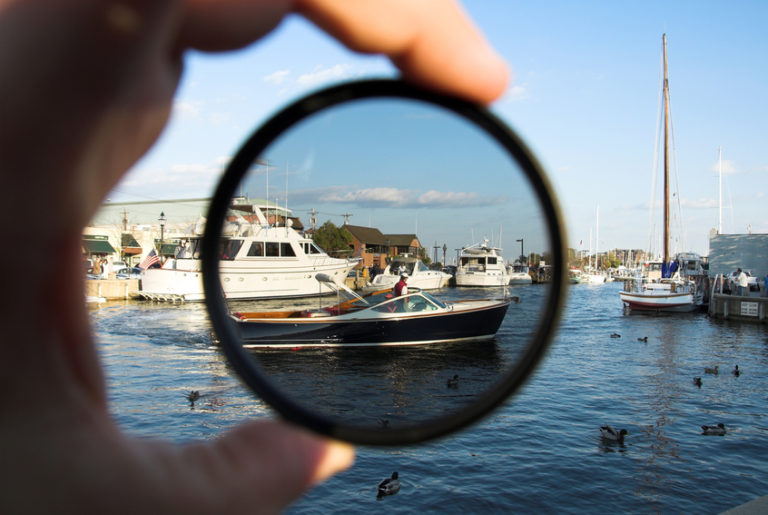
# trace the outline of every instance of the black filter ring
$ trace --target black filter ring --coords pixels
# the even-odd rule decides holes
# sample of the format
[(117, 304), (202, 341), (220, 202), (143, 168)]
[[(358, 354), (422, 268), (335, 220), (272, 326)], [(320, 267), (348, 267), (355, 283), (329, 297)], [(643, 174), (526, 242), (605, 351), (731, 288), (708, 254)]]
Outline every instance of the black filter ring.
[[(411, 444), (446, 435), (478, 420), (502, 403), (521, 386), (542, 358), (556, 329), (565, 295), (566, 277), (564, 226), (553, 190), (540, 164), (515, 132), (483, 106), (424, 90), (399, 80), (375, 79), (350, 82), (320, 90), (289, 105), (273, 116), (248, 138), (231, 161), (218, 185), (209, 209), (202, 246), (203, 276), (206, 303), (214, 330), (232, 367), (248, 386), (283, 417), (291, 422), (332, 438), (358, 444), (391, 445)], [(460, 411), (415, 425), (398, 428), (366, 428), (344, 424), (299, 405), (265, 377), (239, 342), (221, 287), (218, 248), (224, 222), (231, 201), (242, 179), (262, 152), (284, 132), (298, 122), (327, 108), (352, 101), (373, 98), (400, 98), (420, 101), (444, 108), (478, 127), (505, 149), (525, 174), (537, 196), (546, 219), (553, 269), (549, 290), (534, 338), (514, 369), (509, 370), (488, 392)]]

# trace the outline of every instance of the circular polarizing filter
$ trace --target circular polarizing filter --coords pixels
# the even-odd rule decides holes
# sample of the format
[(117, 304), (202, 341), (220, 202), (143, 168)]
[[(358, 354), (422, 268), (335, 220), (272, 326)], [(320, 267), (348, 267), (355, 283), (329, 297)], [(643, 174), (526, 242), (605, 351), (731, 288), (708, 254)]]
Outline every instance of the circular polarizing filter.
[(487, 414), (518, 388), (540, 360), (555, 329), (565, 285), (563, 229), (556, 200), (541, 167), (518, 136), (485, 108), (390, 79), (347, 83), (314, 93), (284, 108), (250, 136), (228, 166), (209, 209), (202, 249), (205, 298), (216, 335), (233, 368), (261, 399), (288, 420), (334, 438), (362, 444), (408, 444), (447, 434)]

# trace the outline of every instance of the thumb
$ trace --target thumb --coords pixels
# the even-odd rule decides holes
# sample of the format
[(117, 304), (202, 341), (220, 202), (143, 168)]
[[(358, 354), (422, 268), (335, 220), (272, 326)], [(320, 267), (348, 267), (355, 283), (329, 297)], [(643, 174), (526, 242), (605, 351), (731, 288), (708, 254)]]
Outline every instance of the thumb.
[(197, 485), (207, 491), (206, 499), (215, 500), (215, 507), (222, 512), (279, 512), (311, 486), (351, 466), (354, 460), (354, 449), (347, 444), (323, 438), (283, 422), (273, 421), (256, 421), (241, 425), (213, 443), (192, 445), (185, 450), (189, 462), (199, 466), (203, 473), (203, 483)]

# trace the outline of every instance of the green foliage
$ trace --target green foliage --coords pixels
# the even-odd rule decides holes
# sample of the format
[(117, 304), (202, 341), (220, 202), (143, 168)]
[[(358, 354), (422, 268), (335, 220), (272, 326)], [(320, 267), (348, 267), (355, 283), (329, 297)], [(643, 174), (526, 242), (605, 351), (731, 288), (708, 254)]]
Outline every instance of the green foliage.
[(348, 252), (353, 241), (352, 235), (343, 227), (338, 227), (329, 220), (316, 230), (313, 238), (316, 244), (328, 253)]

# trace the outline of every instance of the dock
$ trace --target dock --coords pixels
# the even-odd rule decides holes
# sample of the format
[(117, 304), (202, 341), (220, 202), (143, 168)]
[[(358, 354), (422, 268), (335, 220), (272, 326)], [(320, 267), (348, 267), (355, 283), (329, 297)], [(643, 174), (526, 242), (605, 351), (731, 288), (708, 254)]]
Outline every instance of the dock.
[(768, 319), (768, 297), (762, 297), (755, 295), (743, 296), (712, 292), (710, 296), (708, 311), (709, 315), (714, 318), (765, 323)]
[(90, 279), (85, 281), (85, 294), (87, 297), (100, 298), (107, 300), (117, 300), (132, 299), (137, 297), (139, 289), (139, 279)]

